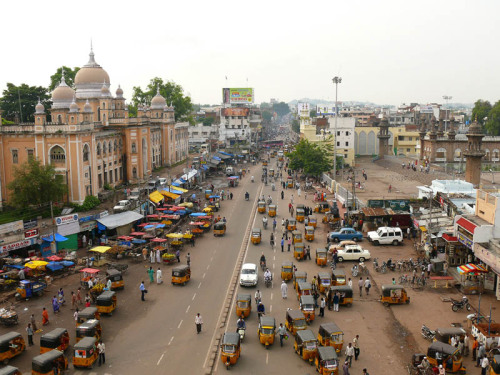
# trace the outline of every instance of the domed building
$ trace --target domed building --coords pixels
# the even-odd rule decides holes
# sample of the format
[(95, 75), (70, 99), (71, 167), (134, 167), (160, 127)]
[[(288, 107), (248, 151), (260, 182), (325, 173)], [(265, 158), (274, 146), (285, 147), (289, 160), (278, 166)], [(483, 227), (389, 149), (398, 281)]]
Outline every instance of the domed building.
[(77, 98), (95, 98), (100, 96), (101, 90), (104, 84), (109, 90), (110, 84), (110, 79), (108, 74), (95, 60), (95, 56), (93, 50), (91, 49), (88, 63), (81, 68), (77, 73), (74, 80)]

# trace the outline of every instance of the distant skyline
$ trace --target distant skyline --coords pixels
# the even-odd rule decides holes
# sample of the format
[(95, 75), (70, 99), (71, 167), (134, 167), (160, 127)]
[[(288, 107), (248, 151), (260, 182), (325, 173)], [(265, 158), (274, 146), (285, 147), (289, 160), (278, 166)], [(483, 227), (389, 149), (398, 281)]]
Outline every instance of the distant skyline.
[(496, 0), (467, 1), (463, 0), (422, 1), (418, 2), (352, 0), (348, 2), (320, 1), (312, 3), (256, 0), (249, 3), (222, 1), (163, 2), (155, 1), (140, 3), (125, 0), (118, 3), (89, 0), (84, 3), (75, 3), (58, 0), (47, 2), (29, 0), (22, 2), (4, 2), (0, 4), (2, 37), (2, 57), (0, 61), (0, 91), (6, 90), (6, 83), (49, 86), (50, 77), (60, 66), (81, 67), (87, 62), (92, 37), (96, 61), (110, 74), (112, 94), (120, 84), (129, 102), (134, 86), (145, 87), (154, 76), (179, 83), (195, 104), (221, 104), (222, 87), (254, 87), (257, 103), (276, 98), (285, 102), (304, 97), (335, 101), (335, 89), (331, 79), (338, 74), (343, 79), (339, 87), (339, 100), (368, 102), (391, 105), (414, 102), (444, 103), (443, 95), (453, 96), (451, 103), (474, 103), (478, 98), (493, 102), (500, 100), (499, 50), (495, 48), (500, 29), (497, 19), (500, 12), (500, 2)]

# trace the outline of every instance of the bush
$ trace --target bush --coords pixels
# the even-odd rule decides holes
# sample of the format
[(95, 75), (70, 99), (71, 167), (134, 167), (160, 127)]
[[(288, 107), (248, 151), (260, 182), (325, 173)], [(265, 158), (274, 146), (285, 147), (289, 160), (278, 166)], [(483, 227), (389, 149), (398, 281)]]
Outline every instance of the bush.
[(88, 211), (100, 205), (100, 201), (96, 196), (90, 195), (85, 198), (85, 199), (82, 205), (80, 205), (74, 204), (73, 206), (76, 212), (83, 212)]

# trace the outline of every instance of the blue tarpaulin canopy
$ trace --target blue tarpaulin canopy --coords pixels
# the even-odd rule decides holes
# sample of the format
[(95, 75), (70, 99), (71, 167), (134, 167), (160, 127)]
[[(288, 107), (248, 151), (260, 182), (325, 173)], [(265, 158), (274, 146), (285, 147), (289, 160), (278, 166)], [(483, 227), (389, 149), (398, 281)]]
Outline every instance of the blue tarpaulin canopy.
[(160, 224), (156, 225), (156, 228), (164, 228), (165, 226), (165, 224)]
[(134, 239), (132, 242), (132, 243), (137, 244), (143, 244), (147, 242), (146, 240), (140, 239)]
[(149, 224), (151, 225), (148, 225), (144, 226), (144, 229), (148, 229), (153, 228), (156, 226)]
[(231, 156), (231, 157), (235, 155), (221, 151), (218, 152), (223, 155)]
[(180, 187), (181, 183), (180, 183), (176, 181), (173, 181), (171, 185), (175, 186)]
[(64, 268), (64, 266), (58, 262), (51, 262), (47, 264), (46, 267), (47, 268), (52, 271), (55, 271), (60, 270)]
[(213, 159), (216, 160), (221, 161), (221, 158), (216, 156), (213, 156)]
[(69, 267), (74, 266), (74, 262), (68, 261), (62, 261), (59, 263), (65, 267)]
[(213, 195), (209, 196), (209, 199), (220, 198), (220, 196), (218, 195)]
[(202, 165), (202, 167), (204, 170), (208, 170), (209, 169), (206, 165)]
[[(63, 242), (68, 240), (67, 238), (57, 233), (55, 235), (55, 241), (58, 242)], [(51, 234), (50, 236), (41, 238), (44, 239), (42, 240), (49, 242), (53, 242), (54, 240), (53, 236)]]
[(200, 213), (191, 213), (190, 216), (195, 217), (202, 216), (206, 216), (206, 213), (202, 213), (204, 212)]

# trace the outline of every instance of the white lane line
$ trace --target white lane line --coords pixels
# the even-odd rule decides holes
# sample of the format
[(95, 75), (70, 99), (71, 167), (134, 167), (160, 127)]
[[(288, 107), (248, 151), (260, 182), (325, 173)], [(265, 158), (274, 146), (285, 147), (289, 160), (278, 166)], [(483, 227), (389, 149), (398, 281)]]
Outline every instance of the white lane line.
[(187, 314), (190, 308), (190, 305), (189, 305), (186, 310), (186, 312)]
[(192, 300), (194, 300), (196, 296), (196, 293), (195, 293), (192, 298)]
[(202, 283), (201, 281), (198, 286), (198, 289), (201, 287)]
[(202, 278), (204, 279), (206, 275), (206, 273), (204, 273)]
[(275, 269), (275, 263), (273, 263), (273, 269)]
[(276, 260), (276, 256), (274, 254), (273, 259), (274, 262)]
[(179, 330), (183, 322), (183, 320), (181, 320), (178, 326), (178, 328)]
[(272, 305), (270, 305), (270, 312), (272, 312)]
[(269, 353), (266, 353), (266, 366), (268, 363), (269, 357)]
[(164, 352), (159, 359), (157, 363), (157, 367), (159, 365), (164, 356)]
[(273, 297), (273, 293), (272, 292), (270, 298), (272, 301)]
[(174, 339), (174, 336), (172, 336), (168, 344), (170, 346)]
[(210, 263), (207, 267), (207, 271), (210, 267)]

